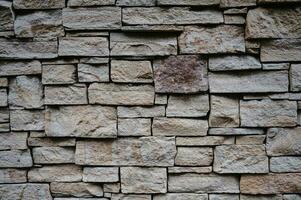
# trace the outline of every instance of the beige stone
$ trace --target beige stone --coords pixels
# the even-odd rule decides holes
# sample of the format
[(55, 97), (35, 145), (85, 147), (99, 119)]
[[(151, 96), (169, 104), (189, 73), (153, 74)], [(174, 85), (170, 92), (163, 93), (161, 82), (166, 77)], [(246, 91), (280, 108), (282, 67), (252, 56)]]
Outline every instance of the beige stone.
[(0, 136), (0, 150), (18, 149), (22, 150), (23, 149), (27, 149), (27, 138), (28, 134), (25, 132), (10, 132), (8, 133), (1, 133)]
[(56, 182), (52, 182), (50, 185), (50, 189), (53, 196), (58, 197), (64, 196), (83, 197), (99, 197), (103, 196), (103, 190), (101, 186), (96, 184), (79, 182), (72, 183)]
[(175, 164), (181, 166), (210, 166), (213, 160), (213, 152), (212, 148), (204, 147), (178, 147), (177, 150), (177, 154), (175, 158)]
[(133, 119), (118, 119), (118, 136), (150, 136), (151, 134), (151, 119), (135, 118)]
[(32, 149), (32, 151), (33, 159), (35, 164), (53, 164), (70, 163), (74, 163), (74, 149), (69, 148), (57, 147), (36, 147)]
[(169, 193), (167, 194), (155, 195), (153, 199), (154, 200), (208, 200), (208, 198), (207, 194), (201, 194), (185, 193)]
[(179, 146), (214, 146), (223, 145), (234, 144), (235, 137), (229, 136), (230, 137), (220, 136), (204, 136), (202, 137), (176, 137), (176, 145)]
[(49, 186), (48, 184), (25, 183), (23, 184), (6, 184), (0, 185), (0, 197), (6, 200), (13, 200), (20, 199), (20, 197), (25, 200), (41, 199), (46, 200), (52, 200), (52, 197), (50, 193)]
[(61, 8), (65, 7), (65, 0), (49, 0), (45, 1), (35, 0), (14, 0), (13, 2), (15, 10), (16, 9), (50, 9)]
[(10, 124), (11, 130), (15, 131), (34, 130), (44, 130), (44, 112), (41, 110), (11, 110), (10, 113)]
[(141, 118), (157, 117), (161, 117), (165, 116), (165, 106), (155, 106), (147, 107), (137, 106), (131, 107), (119, 106), (117, 107), (118, 117), (121, 118), (136, 118), (143, 117)]
[(107, 63), (103, 63), (105, 64), (78, 64), (78, 76), (79, 82), (109, 82), (109, 67)]
[[(27, 171), (23, 169), (0, 169), (0, 183), (19, 183), (26, 182), (27, 180)], [(1, 196), (1, 192), (0, 193)], [(1, 188), (0, 190), (1, 191)]]
[(20, 168), (31, 167), (33, 163), (32, 162), (32, 158), (30, 152), (30, 150), (26, 149), (28, 150), (18, 150), (4, 151), (0, 151), (0, 168)]
[(84, 167), (83, 172), (83, 181), (86, 182), (118, 182), (119, 180), (119, 168), (117, 167)]
[(41, 68), (41, 64), (39, 61), (35, 60), (31, 61), (1, 61), (0, 64), (0, 76), (7, 76), (22, 75), (37, 74), (41, 74), (42, 72)]
[(43, 65), (42, 82), (44, 84), (71, 84), (76, 82), (76, 67), (73, 65)]

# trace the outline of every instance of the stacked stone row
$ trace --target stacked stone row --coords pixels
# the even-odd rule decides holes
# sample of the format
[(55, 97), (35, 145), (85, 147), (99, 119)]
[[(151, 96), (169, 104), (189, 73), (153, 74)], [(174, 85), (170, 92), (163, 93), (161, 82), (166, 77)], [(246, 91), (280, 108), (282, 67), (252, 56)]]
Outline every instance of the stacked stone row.
[(0, 0), (0, 199), (7, 200), (207, 200), (301, 200), (301, 13), (300, 0), (65, 0)]

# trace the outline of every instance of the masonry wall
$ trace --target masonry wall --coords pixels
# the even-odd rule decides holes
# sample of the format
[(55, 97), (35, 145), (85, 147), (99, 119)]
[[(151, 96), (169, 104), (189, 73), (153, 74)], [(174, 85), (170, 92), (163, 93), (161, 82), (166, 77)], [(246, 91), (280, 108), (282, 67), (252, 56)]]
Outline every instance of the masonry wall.
[(0, 200), (215, 200), (301, 200), (301, 184), (301, 0), (65, 0), (0, 0)]

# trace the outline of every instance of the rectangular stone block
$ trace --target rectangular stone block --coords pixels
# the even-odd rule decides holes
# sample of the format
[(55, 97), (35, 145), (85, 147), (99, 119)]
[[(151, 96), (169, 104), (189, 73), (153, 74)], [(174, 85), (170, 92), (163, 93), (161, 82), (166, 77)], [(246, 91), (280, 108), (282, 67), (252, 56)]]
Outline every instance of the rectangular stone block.
[(67, 147), (72, 147), (76, 145), (76, 143), (75, 138), (57, 138), (35, 137), (31, 134), (29, 138), (28, 139), (28, 145), (32, 147), (60, 147), (58, 146)]
[(111, 33), (110, 36), (110, 55), (113, 56), (162, 56), (173, 55), (177, 54), (177, 38), (174, 36), (166, 36), (150, 34), (143, 34), (143, 36), (137, 36), (137, 34), (112, 33)]
[(239, 180), (237, 177), (233, 176), (223, 176), (212, 174), (197, 174), (189, 173), (187, 174), (173, 175), (169, 175), (168, 187), (168, 191), (171, 192), (183, 192), (188, 193), (186, 192), (203, 193), (239, 193)]
[(292, 155), (300, 155), (301, 153), (301, 136), (300, 131), (301, 133), (301, 127), (296, 127), (294, 128), (272, 128), (268, 129), (267, 134), (267, 142), (266, 140), (267, 154), (270, 156)]
[(88, 165), (111, 166), (117, 166), (121, 165), (128, 166), (174, 166), (174, 159), (176, 152), (175, 141), (175, 137), (140, 137), (138, 138), (118, 138), (117, 140), (97, 141), (78, 141), (76, 148), (76, 164), (81, 165)]
[(266, 154), (265, 147), (264, 145), (223, 145), (215, 147), (214, 156), (214, 162), (213, 166), (214, 172), (223, 174), (224, 173), (269, 173), (269, 167), (268, 158)]
[(208, 10), (194, 11), (187, 7), (175, 7), (167, 8), (153, 7), (149, 8), (145, 7), (139, 7), (137, 8), (124, 8), (122, 11), (122, 23), (129, 25), (137, 25), (141, 24), (150, 25), (172, 25), (177, 24), (175, 25), (194, 24), (218, 24), (223, 23), (223, 16), (220, 11), (212, 10)]
[(236, 144), (253, 144), (251, 145), (258, 144), (264, 144), (265, 142), (266, 136), (264, 135), (247, 135), (243, 136), (236, 136)]
[[(117, 7), (92, 7), (90, 8), (67, 8), (63, 9), (63, 24), (67, 29), (76, 30), (109, 30), (120, 29), (121, 25), (121, 8)], [(93, 1), (96, 2), (101, 2), (99, 1)]]
[(35, 0), (13, 0), (14, 8), (17, 9), (49, 9), (64, 8), (65, 6), (65, 0), (49, 0), (45, 1)]
[(179, 146), (214, 146), (223, 145), (234, 144), (234, 141), (235, 137), (229, 136), (230, 137), (218, 136), (205, 136), (201, 137), (176, 137), (176, 145)]
[(0, 88), (0, 107), (6, 107), (8, 104), (8, 98), (7, 89), (3, 88)]
[(117, 167), (84, 167), (83, 172), (83, 181), (86, 182), (118, 182), (119, 180), (119, 168)]
[(212, 148), (206, 147), (178, 147), (177, 150), (177, 154), (175, 158), (175, 164), (181, 166), (210, 166), (213, 160), (213, 152)]
[(42, 82), (44, 84), (71, 84), (76, 82), (76, 67), (73, 65), (68, 64), (64, 64), (62, 65), (43, 65)]
[(52, 200), (52, 197), (50, 193), (49, 186), (48, 184), (25, 183), (23, 184), (4, 184), (0, 185), (0, 195), (2, 199), (9, 200), (13, 200), (20, 199), (20, 197), (25, 200), (35, 199)]
[(57, 147), (36, 147), (32, 149), (32, 151), (33, 159), (35, 164), (51, 164), (70, 163), (74, 163), (74, 149), (69, 148)]
[[(51, 182), (50, 185), (51, 192), (54, 197), (83, 197), (81, 198), (62, 198), (62, 200), (74, 200), (72, 199), (79, 200), (84, 200), (86, 199), (88, 200), (91, 199), (86, 197), (101, 197), (104, 195), (103, 190), (101, 185), (98, 185), (91, 183), (76, 182), (72, 183), (56, 182)], [(58, 199), (60, 198), (56, 198), (54, 199)], [(97, 200), (99, 199), (94, 199)]]
[(272, 174), (262, 175), (244, 175), (241, 177), (240, 186), (241, 193), (246, 194), (267, 194), (288, 193), (299, 193), (301, 190), (301, 173), (288, 173), (276, 174), (270, 173)]
[(231, 25), (222, 25), (215, 27), (206, 27), (188, 26), (184, 28), (184, 32), (180, 35), (179, 39), (179, 43), (180, 53), (185, 54), (205, 54), (228, 53), (234, 53), (245, 52), (245, 48), (244, 31), (242, 27)]
[(152, 129), (153, 131), (153, 135), (158, 136), (188, 136), (202, 136), (207, 135), (208, 126), (208, 122), (206, 120), (196, 119), (173, 118), (156, 117), (153, 121)]
[(14, 24), (14, 15), (12, 6), (12, 2), (6, 1), (1, 1), (0, 4), (1, 15), (0, 24), (0, 31), (6, 31), (13, 30)]
[(142, 195), (132, 194), (114, 194), (113, 192), (111, 200), (151, 200), (152, 196), (151, 198), (151, 195), (146, 195), (140, 194)]
[(282, 200), (282, 195), (280, 194), (276, 195), (278, 194), (274, 195), (245, 195), (241, 194), (240, 196), (240, 200)]
[(290, 91), (301, 92), (301, 64), (291, 64), (290, 71)]
[(11, 110), (10, 113), (10, 124), (11, 130), (16, 131), (23, 131), (34, 130), (38, 131), (40, 130), (44, 130), (44, 111), (42, 110)]
[(288, 172), (301, 172), (301, 157), (294, 157), (285, 156), (281, 157), (272, 157), (270, 160), (270, 171), (273, 172), (279, 173)]
[(122, 6), (126, 7), (131, 6), (155, 6), (156, 4), (156, 0), (117, 0), (116, 3), (117, 6)]
[(109, 67), (108, 63), (103, 63), (105, 64), (78, 64), (78, 78), (79, 82), (109, 82)]
[(89, 86), (88, 92), (89, 94), (89, 101), (91, 104), (114, 105), (154, 105), (154, 90), (153, 86), (149, 85), (120, 85), (112, 83), (94, 83)]
[(238, 70), (257, 69), (261, 69), (261, 65), (260, 61), (256, 58), (252, 56), (246, 55), (233, 56), (235, 55), (231, 56), (226, 56), (210, 57), (209, 60), (209, 69), (212, 71), (225, 71)]
[(159, 0), (157, 1), (158, 5), (168, 5), (187, 6), (200, 6), (219, 5), (220, 1), (221, 0), (176, 0), (178, 1), (170, 0)]
[(261, 46), (260, 57), (262, 62), (282, 62), (297, 61), (301, 61), (301, 47), (300, 42), (301, 44), (301, 39), (276, 39), (278, 40), (267, 41), (262, 43)]
[(166, 194), (154, 195), (153, 200), (208, 200), (208, 195), (206, 194), (201, 194), (185, 193), (168, 193)]
[(127, 107), (123, 106), (119, 106), (117, 107), (118, 117), (121, 118), (137, 118), (141, 117), (142, 118), (157, 117), (161, 117), (165, 116), (165, 106), (153, 106), (149, 107), (135, 106)]
[(168, 173), (171, 174), (177, 174), (188, 173), (192, 173), (205, 174), (210, 173), (212, 172), (212, 168), (211, 166), (201, 167), (190, 167), (187, 166), (183, 167), (168, 167)]
[(209, 85), (211, 93), (252, 93), (273, 92), (287, 92), (289, 83), (288, 82), (288, 71), (253, 71), (251, 72), (247, 72), (225, 73), (209, 73)]
[(258, 135), (263, 134), (265, 133), (263, 129), (247, 128), (213, 128), (209, 129), (209, 135)]
[(98, 6), (113, 5), (115, 4), (115, 0), (103, 0), (99, 1), (91, 0), (69, 0), (68, 2), (68, 6), (72, 7), (89, 6)]
[[(0, 169), (0, 183), (19, 183), (26, 182), (27, 180), (27, 171), (23, 169)], [(1, 193), (0, 191), (0, 195), (1, 197)], [(0, 187), (1, 189), (1, 185)]]
[(41, 63), (38, 61), (35, 60), (31, 61), (1, 61), (0, 64), (0, 76), (8, 76), (23, 75), (36, 74), (40, 74), (42, 73), (41, 68)]
[(45, 86), (44, 90), (45, 96), (45, 104), (48, 105), (67, 105), (82, 104), (86, 104), (88, 103), (87, 94), (87, 86), (84, 84), (72, 84), (74, 85), (62, 86)]
[(282, 127), (280, 126), (286, 127), (295, 126), (297, 122), (297, 106), (296, 102), (292, 101), (284, 100), (274, 100), (265, 99), (261, 100), (241, 101), (240, 104), (240, 112), (241, 126), (248, 127)]
[(32, 158), (30, 152), (30, 150), (13, 150), (9, 151), (0, 151), (0, 168), (20, 168), (31, 167), (33, 163), (32, 162)]
[(82, 179), (82, 170), (80, 166), (73, 165), (69, 164), (65, 164), (63, 165), (53, 165), (45, 166), (38, 168), (31, 168), (28, 172), (28, 181), (33, 182), (74, 182), (81, 181)]
[(167, 191), (167, 172), (165, 168), (150, 168), (128, 167), (121, 167), (120, 171), (121, 175), (121, 189), (122, 193), (146, 193), (150, 194), (155, 193), (166, 193)]
[[(8, 87), (8, 79), (6, 78), (0, 78), (0, 87)], [(0, 63), (0, 67), (1, 69), (1, 65)], [(0, 76), (1, 76), (1, 75), (0, 74)]]
[(57, 41), (30, 41), (8, 40), (1, 40), (0, 43), (0, 57), (4, 58), (17, 59), (43, 59), (54, 58), (58, 56), (57, 53)]
[(0, 136), (0, 150), (21, 149), (19, 150), (26, 149), (27, 149), (27, 138), (28, 134), (25, 132), (10, 132), (8, 133), (1, 133)]
[(45, 131), (47, 136), (54, 137), (73, 137), (102, 138), (112, 138), (117, 136), (117, 119), (116, 108), (110, 107), (94, 106), (89, 105), (85, 106), (70, 106), (54, 108), (47, 108), (45, 116), (46, 120), (46, 124)]
[(239, 195), (233, 194), (209, 194), (209, 199), (212, 200), (239, 200)]
[(59, 43), (58, 54), (61, 56), (108, 56), (109, 54), (108, 43), (108, 39), (104, 37), (67, 37), (63, 38), (60, 38)]
[(233, 7), (238, 7), (251, 6), (255, 6), (256, 4), (256, 0), (221, 0), (220, 5), (220, 7), (224, 8)]
[(151, 119), (138, 118), (130, 119), (120, 119), (119, 117), (118, 122), (118, 136), (150, 136), (151, 134)]

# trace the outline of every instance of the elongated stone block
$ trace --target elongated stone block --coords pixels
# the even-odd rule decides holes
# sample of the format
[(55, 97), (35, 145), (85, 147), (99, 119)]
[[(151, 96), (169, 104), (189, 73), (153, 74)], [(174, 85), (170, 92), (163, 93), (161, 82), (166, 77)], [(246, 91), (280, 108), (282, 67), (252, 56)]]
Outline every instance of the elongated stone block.
[(32, 158), (29, 150), (12, 150), (10, 151), (0, 151), (0, 168), (18, 168), (31, 167), (33, 163), (32, 162)]
[[(0, 183), (19, 183), (26, 182), (27, 180), (27, 171), (23, 169), (0, 169)], [(0, 195), (1, 197), (1, 193), (0, 191)]]
[(35, 0), (14, 0), (13, 2), (15, 10), (16, 9), (49, 9), (64, 8), (65, 6), (65, 0), (49, 0), (45, 1)]
[(190, 6), (200, 6), (219, 5), (220, 1), (221, 0), (176, 0), (178, 1), (170, 0), (159, 0), (156, 2), (160, 5), (174, 5), (183, 6), (181, 5)]
[(6, 200), (13, 200), (20, 199), (20, 197), (25, 200), (41, 199), (46, 200), (52, 200), (52, 197), (49, 189), (49, 185), (47, 184), (26, 183), (22, 184), (6, 184), (0, 185), (0, 197)]
[(201, 194), (185, 193), (168, 193), (166, 194), (154, 195), (154, 196), (153, 200), (208, 200), (208, 196), (205, 194)]
[(209, 69), (212, 71), (225, 71), (238, 70), (257, 69), (261, 69), (261, 65), (260, 61), (256, 58), (252, 56), (249, 56), (242, 55), (238, 56), (221, 56), (209, 58)]
[(83, 170), (83, 181), (86, 182), (118, 182), (119, 180), (119, 171), (118, 167), (85, 167)]
[(293, 157), (287, 156), (283, 156), (281, 157), (272, 157), (270, 160), (270, 170), (273, 172), (279, 173), (288, 172), (301, 172), (301, 157)]
[[(55, 182), (51, 182), (50, 185), (51, 193), (52, 193), (54, 197), (70, 197), (68, 196), (77, 197), (83, 197), (81, 198), (79, 199), (85, 199), (84, 197), (102, 197), (103, 195), (103, 190), (101, 185), (97, 185), (92, 183), (74, 182), (75, 183)], [(54, 199), (58, 199), (60, 198), (56, 198)], [(67, 198), (63, 198), (61, 199), (65, 199)], [(71, 200), (74, 198), (70, 198)]]
[(1, 133), (0, 136), (0, 150), (18, 149), (22, 150), (23, 149), (27, 149), (27, 138), (28, 134), (25, 132), (10, 132), (8, 133)]
[(213, 152), (212, 148), (206, 147), (178, 147), (177, 150), (177, 154), (175, 158), (175, 164), (181, 166), (210, 166), (213, 160)]
[(153, 106), (149, 107), (135, 106), (134, 107), (118, 106), (117, 110), (118, 112), (118, 117), (121, 118), (142, 118), (157, 117), (161, 117), (165, 116), (165, 106)]
[(40, 130), (44, 130), (44, 111), (42, 110), (14, 110), (10, 111), (10, 122), (11, 130), (18, 131), (30, 130), (34, 130), (38, 131)]
[(74, 149), (59, 147), (37, 147), (32, 149), (33, 159), (35, 164), (51, 164), (70, 163), (74, 163)]
[(42, 72), (41, 67), (41, 63), (38, 61), (36, 60), (32, 60), (34, 61), (19, 61), (21, 62), (15, 61), (1, 61), (0, 64), (0, 76), (9, 76), (22, 75), (37, 74), (41, 74)]
[(98, 6), (113, 5), (115, 4), (115, 0), (100, 0), (102, 1), (94, 0), (69, 0), (68, 2), (68, 6), (72, 7), (87, 6)]

